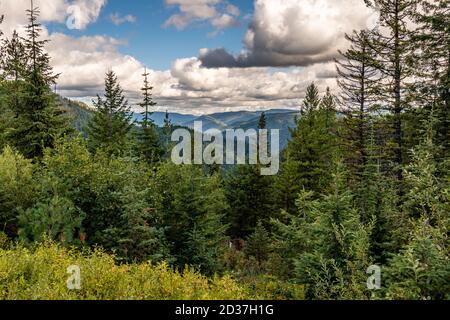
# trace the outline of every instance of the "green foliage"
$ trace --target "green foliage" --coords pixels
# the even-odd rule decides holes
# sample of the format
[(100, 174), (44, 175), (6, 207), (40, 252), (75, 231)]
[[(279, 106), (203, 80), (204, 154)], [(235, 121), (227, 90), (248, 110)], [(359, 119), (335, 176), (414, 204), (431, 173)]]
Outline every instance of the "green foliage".
[(408, 225), (409, 229), (408, 240), (399, 253), (392, 256), (384, 273), (387, 281), (386, 289), (382, 292), (383, 296), (390, 299), (450, 299), (450, 290), (448, 286), (448, 280), (450, 276), (450, 261), (448, 253), (448, 227), (450, 223), (450, 191), (448, 183), (436, 176), (437, 166), (433, 157), (436, 153), (436, 149), (433, 143), (435, 120), (432, 116), (425, 126), (428, 128), (423, 142), (413, 152), (413, 161), (407, 168), (405, 172), (405, 180), (408, 189), (402, 209), (409, 218)]
[[(280, 175), (273, 177), (260, 175), (260, 164), (239, 166), (222, 177), (219, 166), (179, 166), (161, 161), (169, 158), (173, 127), (167, 112), (163, 127), (158, 130), (150, 118), (154, 105), (148, 73), (144, 73), (142, 121), (135, 127), (131, 122), (131, 109), (113, 71), (106, 73), (104, 97), (97, 97), (95, 114), (85, 106), (57, 96), (51, 89), (56, 80), (42, 38), (37, 9), (28, 10), (28, 24), (25, 39), (15, 34), (2, 42), (0, 70), (0, 299), (304, 299), (450, 299), (448, 281), (450, 274), (448, 230), (450, 206), (448, 137), (450, 72), (448, 0), (425, 1), (407, 0), (365, 0), (369, 7), (380, 9), (380, 29), (356, 32), (346, 37), (350, 44), (337, 63), (341, 94), (337, 99), (328, 88), (322, 98), (315, 83), (308, 86), (299, 117), (284, 155)], [(382, 289), (373, 293), (366, 288), (366, 269), (371, 263), (382, 266)], [(73, 291), (66, 288), (67, 266), (78, 264), (82, 271), (82, 289)], [(268, 126), (268, 119), (263, 112), (257, 124), (261, 130)], [(68, 134), (67, 120), (82, 133), (78, 136)], [(229, 276), (221, 277), (214, 274), (231, 274), (236, 280)]]
[(291, 130), (292, 137), (285, 152), (286, 161), (281, 168), (281, 175), (276, 185), (276, 189), (280, 191), (278, 194), (278, 203), (282, 208), (291, 212), (295, 211), (295, 200), (302, 189), (317, 192), (317, 194), (327, 191), (331, 180), (332, 158), (336, 151), (337, 145), (336, 135), (333, 131), (336, 123), (336, 115), (333, 106), (331, 95), (325, 97), (325, 101), (329, 106), (322, 104), (318, 94), (318, 88), (313, 84), (307, 88), (307, 95), (304, 101), (301, 116), (297, 121), (297, 127)]
[(253, 234), (249, 236), (246, 242), (245, 249), (246, 254), (251, 257), (255, 258), (259, 266), (261, 266), (263, 262), (267, 260), (269, 256), (270, 252), (271, 239), (269, 234), (260, 220), (257, 225)]
[(212, 273), (221, 270), (220, 259), (224, 247), (226, 226), (223, 222), (223, 218), (228, 207), (224, 193), (220, 185), (221, 179), (216, 175), (209, 177), (205, 175), (200, 167), (190, 166), (177, 166), (170, 163), (162, 165), (159, 169), (153, 181), (153, 189), (155, 197), (155, 209), (162, 218), (161, 225), (167, 228), (166, 234), (167, 240), (170, 244), (171, 253), (176, 259), (176, 264), (181, 267), (187, 264), (199, 267), (203, 272)]
[[(239, 285), (228, 276), (209, 279), (203, 276), (191, 268), (187, 268), (183, 271), (174, 271), (164, 263), (155, 266), (149, 263), (116, 266), (114, 257), (99, 250), (92, 252), (87, 251), (82, 253), (72, 250), (63, 249), (59, 246), (50, 244), (43, 244), (31, 250), (21, 247), (15, 247), (9, 250), (0, 249), (0, 300), (30, 299), (40, 300), (149, 300), (229, 300), (250, 299), (254, 298), (245, 287)], [(81, 290), (69, 290), (66, 283), (69, 276), (66, 269), (72, 265), (80, 266), (81, 273)], [(265, 298), (264, 292), (259, 292), (258, 297)]]
[(144, 85), (141, 89), (143, 97), (143, 101), (138, 105), (145, 110), (141, 113), (142, 117), (142, 121), (139, 123), (141, 127), (137, 132), (138, 153), (148, 165), (159, 161), (163, 153), (162, 149), (159, 142), (159, 136), (154, 123), (150, 117), (153, 114), (150, 109), (157, 105), (153, 100), (151, 92), (153, 88), (148, 81), (148, 74), (146, 70), (143, 75), (144, 77)]
[(17, 216), (20, 210), (30, 208), (33, 204), (33, 200), (37, 186), (33, 180), (33, 166), (31, 162), (7, 146), (0, 155), (0, 220), (1, 230), (13, 237), (17, 235)]
[[(28, 158), (42, 157), (45, 148), (54, 146), (55, 138), (68, 132), (67, 122), (56, 105), (55, 98), (51, 91), (50, 87), (56, 80), (57, 76), (53, 75), (49, 56), (43, 51), (47, 40), (40, 40), (41, 27), (37, 20), (40, 12), (32, 7), (28, 12), (27, 36), (24, 41), (23, 48), (28, 57), (27, 64), (20, 60), (24, 57), (9, 56), (8, 74), (12, 74), (14, 79), (11, 86), (10, 99), (11, 103), (10, 108), (16, 116), (15, 120), (7, 130), (7, 140)], [(15, 52), (10, 50), (10, 54), (22, 50), (18, 46), (22, 43), (17, 40)]]
[(50, 201), (54, 197), (63, 197), (69, 200), (77, 210), (85, 214), (82, 224), (78, 231), (80, 236), (84, 236), (86, 244), (93, 245), (100, 245), (109, 250), (115, 250), (121, 259), (127, 261), (160, 260), (166, 257), (165, 243), (161, 228), (156, 225), (158, 217), (152, 209), (154, 201), (149, 187), (145, 168), (127, 159), (109, 159), (102, 151), (92, 156), (88, 150), (86, 144), (81, 138), (60, 141), (55, 150), (48, 150), (45, 155), (40, 173), (41, 185), (41, 201)]
[(410, 242), (402, 249), (400, 253), (395, 255), (390, 259), (389, 264), (383, 271), (383, 289), (379, 295), (385, 299), (404, 300), (450, 299), (450, 289), (448, 284), (448, 280), (450, 276), (450, 260), (448, 254), (448, 239), (447, 234), (440, 233), (439, 230), (431, 226), (427, 220), (422, 218), (415, 223), (415, 228), (412, 233)]
[(267, 224), (272, 213), (274, 200), (273, 197), (273, 177), (269, 176), (262, 176), (260, 173), (260, 167), (253, 165), (241, 165), (234, 170), (229, 172), (225, 178), (224, 185), (225, 192), (230, 208), (227, 218), (230, 224), (229, 235), (235, 238), (244, 238), (253, 233), (257, 224), (260, 220), (265, 224)]
[(54, 197), (47, 203), (38, 203), (33, 208), (20, 212), (18, 217), (19, 231), (19, 237), (22, 241), (29, 242), (40, 242), (45, 239), (58, 240), (60, 243), (69, 245), (74, 244), (79, 244), (77, 230), (81, 229), (82, 224), (85, 214), (77, 209), (70, 200), (64, 198)]
[(302, 192), (297, 203), (298, 211), (297, 215), (288, 215), (289, 223), (275, 222), (279, 229), (278, 235), (281, 240), (279, 245), (284, 254), (291, 258), (295, 267), (295, 277), (299, 283), (308, 284), (308, 297), (316, 299), (349, 299), (366, 298), (367, 294), (364, 287), (365, 271), (370, 264), (368, 255), (370, 230), (361, 223), (358, 212), (352, 205), (352, 196), (345, 188), (343, 183), (344, 177), (341, 164), (333, 176), (332, 192), (315, 201), (311, 192)]
[(94, 104), (96, 111), (93, 117), (89, 122), (87, 127), (88, 139), (91, 150), (96, 150), (100, 149), (111, 155), (123, 155), (128, 149), (128, 134), (131, 128), (130, 118), (131, 118), (130, 108), (124, 96), (116, 75), (113, 71), (109, 71), (106, 75), (105, 80), (105, 91), (104, 98), (98, 96), (97, 100)]

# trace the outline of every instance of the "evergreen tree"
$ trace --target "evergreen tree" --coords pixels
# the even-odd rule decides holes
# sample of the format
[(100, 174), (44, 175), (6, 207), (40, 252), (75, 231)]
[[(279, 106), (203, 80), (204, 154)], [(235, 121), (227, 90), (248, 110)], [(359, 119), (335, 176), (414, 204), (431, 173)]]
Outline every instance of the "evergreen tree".
[(144, 79), (144, 85), (141, 89), (143, 96), (143, 101), (138, 105), (145, 110), (141, 113), (142, 117), (142, 121), (140, 122), (141, 128), (138, 133), (139, 152), (144, 160), (149, 164), (157, 162), (160, 158), (162, 153), (159, 144), (159, 137), (157, 132), (156, 127), (151, 117), (153, 113), (150, 109), (157, 104), (153, 101), (151, 92), (153, 88), (148, 81), (148, 76), (149, 74), (146, 69), (143, 75)]
[(267, 124), (267, 121), (265, 112), (262, 112), (260, 118), (259, 117), (258, 128), (261, 129), (268, 129), (266, 128)]
[(22, 40), (18, 35), (17, 31), (14, 31), (11, 39), (7, 39), (3, 40), (3, 53), (1, 63), (1, 68), (3, 71), (5, 77), (16, 82), (23, 79), (28, 63), (28, 58), (26, 50), (25, 45)]
[(405, 201), (402, 208), (410, 220), (403, 223), (407, 229), (408, 240), (400, 252), (396, 254), (389, 260), (389, 264), (384, 273), (387, 283), (382, 293), (384, 297), (391, 299), (449, 299), (448, 280), (450, 273), (450, 260), (448, 254), (449, 239), (448, 239), (450, 220), (449, 216), (450, 208), (448, 181), (437, 176), (437, 164), (434, 158), (437, 153), (437, 149), (433, 142), (435, 133), (434, 128), (436, 121), (432, 116), (425, 126), (427, 130), (423, 142), (413, 151), (413, 162), (405, 169), (405, 180), (408, 190), (405, 196)]
[(291, 138), (285, 151), (285, 155), (286, 161), (282, 164), (281, 175), (277, 182), (278, 200), (282, 208), (290, 212), (296, 211), (294, 204), (299, 192), (304, 188), (309, 191), (313, 191), (319, 194), (327, 190), (331, 179), (332, 158), (336, 150), (336, 135), (333, 131), (335, 126), (336, 118), (335, 112), (330, 110), (334, 108), (326, 109), (322, 104), (316, 86), (313, 84), (308, 87), (306, 96), (301, 111), (301, 117), (297, 119), (297, 127), (291, 130)]
[(287, 214), (288, 223), (276, 222), (277, 230), (275, 237), (282, 243), (277, 245), (280, 251), (294, 263), (295, 269), (294, 276), (299, 283), (308, 284), (308, 298), (321, 299), (360, 299), (367, 298), (365, 283), (366, 276), (365, 271), (370, 264), (369, 254), (369, 239), (370, 229), (362, 224), (357, 210), (352, 205), (352, 195), (345, 187), (345, 172), (341, 163), (334, 172), (330, 193), (323, 196), (318, 200), (313, 199), (313, 192), (301, 191), (297, 202), (298, 210), (296, 214)]
[(33, 1), (31, 1), (31, 9), (27, 10), (28, 14), (27, 36), (24, 43), (26, 55), (29, 57), (29, 62), (24, 72), (24, 80), (23, 99), (14, 107), (13, 112), (18, 116), (14, 126), (9, 133), (9, 141), (28, 158), (41, 157), (45, 148), (54, 146), (55, 140), (58, 136), (67, 132), (68, 130), (66, 118), (62, 117), (62, 112), (57, 108), (55, 98), (51, 91), (51, 85), (54, 84), (58, 76), (53, 74), (49, 55), (44, 51), (44, 47), (48, 40), (40, 40), (41, 26), (38, 22), (39, 10), (33, 7)]
[(170, 254), (174, 257), (176, 265), (182, 268), (187, 264), (197, 267), (204, 273), (212, 274), (221, 270), (221, 257), (225, 248), (224, 243), (226, 239), (225, 234), (227, 227), (223, 220), (228, 207), (224, 192), (220, 184), (221, 180), (218, 175), (208, 176), (203, 173), (202, 168), (195, 166), (176, 166), (170, 162), (159, 167), (156, 175), (152, 181), (153, 188), (150, 194), (154, 198), (156, 211), (161, 217), (160, 226), (166, 228), (165, 235), (170, 247)]
[(128, 102), (126, 101), (116, 75), (112, 70), (106, 73), (105, 84), (105, 91), (104, 98), (98, 96), (97, 101), (93, 103), (96, 109), (96, 113), (88, 123), (87, 130), (89, 137), (88, 139), (90, 148), (94, 150), (101, 149), (105, 150), (108, 154), (117, 155), (123, 155), (127, 149), (128, 137), (131, 127), (130, 121), (132, 116)]
[(345, 52), (340, 52), (341, 59), (336, 60), (338, 76), (339, 76), (338, 84), (341, 89), (340, 101), (344, 115), (343, 125), (342, 140), (344, 144), (346, 163), (356, 184), (360, 184), (367, 162), (368, 153), (367, 149), (369, 129), (371, 121), (371, 114), (374, 110), (373, 105), (375, 101), (374, 96), (374, 83), (376, 74), (376, 70), (372, 67), (372, 62), (374, 58), (374, 54), (368, 42), (370, 40), (367, 31), (355, 32), (351, 35), (346, 35), (346, 39), (350, 42), (350, 48)]
[(369, 43), (376, 56), (376, 58), (373, 65), (382, 76), (376, 83), (375, 89), (379, 100), (383, 105), (392, 115), (393, 123), (394, 161), (396, 166), (395, 171), (399, 184), (399, 194), (402, 195), (403, 191), (402, 187), (404, 158), (405, 149), (404, 142), (403, 113), (412, 105), (409, 99), (410, 79), (415, 74), (410, 62), (414, 48), (414, 44), (411, 40), (411, 30), (409, 29), (408, 22), (413, 19), (416, 9), (417, 0), (364, 0), (369, 7), (379, 10), (380, 14), (380, 26), (379, 30), (374, 30)]
[(77, 231), (81, 229), (82, 224), (85, 214), (79, 211), (70, 200), (56, 196), (47, 203), (40, 202), (36, 206), (25, 211), (21, 211), (18, 217), (19, 229), (19, 239), (26, 242), (40, 242), (47, 239), (54, 240), (66, 245), (80, 244)]
[(228, 173), (224, 180), (224, 187), (230, 208), (227, 220), (230, 224), (229, 235), (233, 238), (239, 238), (244, 239), (255, 231), (258, 221), (260, 221), (267, 226), (273, 213), (274, 208), (273, 183), (273, 176), (262, 176), (260, 173), (260, 165), (239, 165), (236, 169)]
[(437, 120), (436, 126), (436, 137), (438, 144), (443, 145), (444, 148), (442, 152), (444, 156), (448, 156), (449, 150), (450, 92), (450, 2), (447, 0), (433, 0), (431, 1), (420, 1), (420, 7), (415, 16), (418, 29), (414, 34), (413, 39), (420, 47), (413, 62), (417, 77), (414, 85), (415, 91), (415, 98), (428, 109), (428, 114), (425, 114), (425, 120), (432, 108)]
[(169, 158), (170, 156), (171, 137), (173, 129), (173, 125), (170, 118), (169, 113), (170, 112), (166, 111), (164, 120), (163, 125), (164, 146), (163, 147), (165, 151), (165, 155), (164, 158)]
[(165, 228), (159, 224), (160, 217), (158, 216), (156, 211), (148, 202), (148, 197), (149, 189), (137, 190), (136, 186), (132, 185), (126, 187), (122, 196), (123, 206), (123, 211), (118, 224), (111, 227), (104, 232), (110, 236), (113, 243), (110, 248), (118, 254), (120, 260), (130, 263), (148, 261), (155, 263), (165, 259), (170, 259), (170, 255), (169, 246), (165, 238)]
[(307, 87), (306, 92), (305, 98), (303, 102), (303, 106), (301, 107), (301, 111), (302, 115), (309, 114), (318, 109), (320, 105), (321, 99), (320, 101), (319, 92), (317, 86), (313, 83)]
[(28, 58), (25, 46), (22, 40), (16, 31), (14, 31), (11, 39), (5, 39), (3, 42), (4, 51), (1, 58), (1, 68), (3, 71), (3, 76), (9, 81), (5, 81), (5, 86), (7, 87), (8, 91), (6, 102), (9, 110), (15, 110), (17, 116), (24, 94), (24, 84), (23, 82), (28, 63)]
[(259, 268), (261, 268), (264, 262), (268, 260), (271, 249), (271, 240), (270, 236), (268, 232), (260, 220), (257, 225), (253, 234), (248, 237), (245, 246), (245, 251), (247, 256), (254, 257), (256, 260)]

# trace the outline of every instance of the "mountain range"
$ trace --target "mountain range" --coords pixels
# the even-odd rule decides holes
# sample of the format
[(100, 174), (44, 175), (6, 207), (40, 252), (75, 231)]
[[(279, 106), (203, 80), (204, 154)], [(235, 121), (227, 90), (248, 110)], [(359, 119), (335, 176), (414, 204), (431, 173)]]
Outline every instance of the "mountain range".
[[(247, 111), (238, 111), (234, 112), (225, 112), (199, 116), (174, 113), (169, 113), (169, 118), (172, 124), (193, 129), (195, 121), (202, 121), (203, 130), (208, 130), (213, 128), (218, 129), (223, 131), (229, 129), (241, 129), (245, 130), (252, 129), (257, 129), (259, 121), (262, 111), (257, 111), (253, 112)], [(299, 111), (280, 109), (275, 109), (264, 111), (266, 115), (266, 123), (267, 129), (280, 129), (280, 148), (284, 148), (287, 144), (290, 135), (289, 128), (295, 127), (296, 123), (296, 119), (299, 115)], [(163, 126), (164, 123), (165, 113), (161, 112), (155, 112), (151, 117), (157, 126)], [(143, 117), (139, 114), (134, 114), (134, 119), (138, 121)]]
[[(253, 112), (247, 111), (237, 111), (233, 112), (225, 112), (199, 116), (174, 113), (169, 113), (169, 119), (173, 125), (181, 127), (194, 128), (194, 121), (202, 121), (203, 130), (215, 128), (223, 131), (229, 129), (241, 129), (245, 130), (258, 128), (259, 119), (261, 115), (262, 111), (257, 111)], [(280, 149), (285, 148), (290, 137), (289, 129), (296, 126), (296, 119), (299, 115), (299, 111), (280, 109), (275, 109), (264, 111), (266, 115), (266, 123), (267, 129), (280, 129)], [(93, 113), (92, 109), (82, 103), (76, 102), (62, 97), (58, 97), (62, 109), (71, 117), (74, 127), (83, 132), (86, 125)], [(163, 126), (166, 113), (162, 112), (154, 112), (151, 118), (159, 128)], [(142, 115), (138, 113), (133, 113), (133, 120), (138, 121), (142, 119)]]

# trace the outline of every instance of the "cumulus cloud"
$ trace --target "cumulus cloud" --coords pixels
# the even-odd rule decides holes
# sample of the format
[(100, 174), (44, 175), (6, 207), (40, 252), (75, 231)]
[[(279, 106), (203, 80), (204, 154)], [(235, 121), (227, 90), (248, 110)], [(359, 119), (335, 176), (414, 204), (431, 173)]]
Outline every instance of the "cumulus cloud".
[(194, 22), (201, 22), (206, 21), (210, 23), (217, 31), (237, 24), (236, 18), (240, 15), (240, 11), (237, 7), (222, 0), (165, 0), (167, 6), (178, 6), (179, 13), (173, 15), (164, 23), (163, 27), (168, 27), (173, 26), (179, 30), (186, 28), (190, 24)]
[(287, 66), (303, 66), (330, 61), (337, 56), (337, 51), (346, 47), (344, 33), (350, 33), (356, 29), (365, 29), (374, 12), (367, 8), (362, 0), (256, 0), (253, 18), (244, 39), (245, 49), (240, 55), (234, 56), (223, 49), (202, 49), (200, 59), (204, 66), (212, 68), (221, 67), (243, 67), (266, 66), (278, 67)]
[(118, 26), (125, 23), (133, 23), (136, 21), (136, 17), (132, 15), (129, 14), (129, 15), (122, 16), (118, 13), (114, 13), (110, 15), (110, 19), (114, 25)]
[[(39, 8), (40, 12), (40, 21), (44, 23), (50, 22), (67, 23), (67, 26), (74, 29), (85, 29), (87, 25), (96, 21), (107, 0), (34, 0), (34, 6)], [(10, 34), (15, 30), (21, 30), (27, 23), (26, 9), (30, 9), (30, 0), (4, 0), (0, 2), (0, 12), (6, 13), (4, 22), (2, 28), (6, 35)]]
[(87, 25), (96, 21), (99, 15), (102, 8), (106, 3), (106, 0), (76, 0), (71, 2), (70, 2), (66, 10), (68, 18), (67, 24), (70, 28), (75, 29), (81, 30), (85, 29)]
[[(164, 71), (149, 70), (149, 80), (154, 87), (154, 96), (158, 104), (155, 110), (198, 114), (237, 110), (252, 110), (274, 108), (295, 108), (299, 106), (307, 86), (314, 80), (322, 92), (327, 87), (336, 88), (334, 64), (329, 62), (315, 64), (307, 67), (277, 68), (258, 67), (241, 69), (233, 68), (206, 68), (200, 58), (193, 57), (175, 60), (171, 69)], [(50, 39), (47, 50), (52, 58), (51, 62), (56, 72), (61, 74), (58, 80), (57, 93), (70, 98), (75, 98), (89, 103), (98, 94), (104, 91), (104, 75), (109, 70), (115, 71), (131, 103), (136, 105), (140, 97), (144, 64), (132, 56), (121, 53), (119, 48), (127, 42), (112, 37), (104, 36), (90, 36), (74, 37), (58, 32), (49, 34), (44, 27), (44, 36)], [(40, 5), (44, 22), (65, 22), (67, 10), (76, 1), (57, 0), (41, 1)], [(2, 10), (10, 20), (10, 26), (16, 28), (27, 21), (23, 16), (23, 12), (27, 7), (28, 0), (16, 0), (13, 6), (11, 1), (0, 1), (2, 5), (8, 4), (8, 10)], [(227, 65), (234, 63), (234, 57), (223, 49), (215, 51), (217, 61), (227, 61)], [(237, 8), (224, 6), (221, 14), (237, 15)], [(22, 9), (16, 9), (16, 5), (21, 5)], [(206, 54), (208, 50), (202, 50), (201, 54)], [(94, 21), (93, 17), (88, 21)]]
[[(111, 37), (99, 36), (87, 36), (76, 38), (60, 33), (55, 33), (51, 35), (48, 50), (52, 58), (52, 64), (56, 73), (61, 73), (58, 82), (58, 91), (65, 96), (72, 97), (77, 97), (82, 96), (93, 97), (98, 93), (103, 92), (104, 79), (105, 73), (109, 70), (113, 70), (117, 75), (121, 82), (122, 87), (127, 91), (131, 98), (137, 97), (142, 83), (142, 79), (141, 75), (144, 68), (144, 65), (132, 56), (121, 54), (118, 50), (119, 46), (124, 44), (124, 42)], [(162, 72), (150, 70), (150, 82), (160, 84), (155, 90), (155, 94), (170, 97), (173, 93), (170, 86), (174, 83), (169, 71)]]

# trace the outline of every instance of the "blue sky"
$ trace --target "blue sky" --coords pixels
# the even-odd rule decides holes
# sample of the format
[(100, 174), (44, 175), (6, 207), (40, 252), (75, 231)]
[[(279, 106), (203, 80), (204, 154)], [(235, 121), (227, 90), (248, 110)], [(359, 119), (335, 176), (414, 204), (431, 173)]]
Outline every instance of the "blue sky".
[[(374, 12), (366, 8), (363, 0), (102, 0), (33, 0), (40, 8), (44, 34), (50, 41), (46, 47), (54, 70), (58, 75), (58, 93), (69, 98), (89, 102), (104, 90), (104, 74), (111, 69), (115, 72), (130, 102), (136, 107), (141, 98), (142, 74), (147, 67), (155, 100), (158, 104), (155, 111), (164, 111), (197, 114), (243, 110), (298, 109), (309, 85), (314, 81), (322, 94), (329, 86), (334, 93), (338, 90), (334, 60), (338, 56), (338, 50), (345, 50), (348, 44), (344, 34), (368, 27), (374, 19)], [(0, 0), (0, 12), (5, 13), (5, 20), (1, 26), (7, 38), (15, 29), (21, 30), (26, 23), (25, 10), (29, 8), (29, 0)], [(71, 27), (67, 22), (72, 18), (76, 18)]]
[[(62, 32), (77, 37), (83, 35), (91, 36), (98, 35), (105, 35), (127, 41), (127, 45), (122, 46), (118, 49), (124, 54), (132, 55), (154, 70), (168, 70), (177, 58), (198, 56), (200, 48), (227, 48), (230, 52), (239, 53), (243, 47), (242, 40), (247, 30), (253, 10), (253, 2), (249, 0), (233, 0), (227, 1), (238, 7), (241, 12), (236, 26), (224, 29), (212, 36), (214, 29), (210, 24), (204, 21), (191, 24), (183, 30), (177, 30), (174, 26), (166, 27), (162, 26), (168, 18), (179, 11), (176, 6), (167, 6), (163, 0), (109, 0), (96, 21), (83, 30), (68, 30), (65, 25), (58, 23), (49, 24), (49, 30)], [(126, 22), (117, 26), (113, 24), (110, 18), (111, 14), (118, 14), (122, 16), (131, 15), (137, 19), (132, 23)]]

